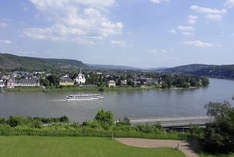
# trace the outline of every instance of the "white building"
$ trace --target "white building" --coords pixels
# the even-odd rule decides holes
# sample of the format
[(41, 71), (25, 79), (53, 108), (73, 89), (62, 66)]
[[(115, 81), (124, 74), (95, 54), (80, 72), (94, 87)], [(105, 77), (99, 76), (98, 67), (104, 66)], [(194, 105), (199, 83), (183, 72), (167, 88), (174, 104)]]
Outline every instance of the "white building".
[(18, 80), (15, 80), (14, 85), (14, 87), (39, 87), (40, 85), (40, 80), (38, 79), (22, 79)]
[(3, 88), (5, 86), (5, 82), (2, 80), (0, 80), (0, 88)]
[(116, 84), (114, 80), (110, 80), (108, 83), (108, 87), (111, 88), (112, 87), (116, 87)]
[(15, 86), (15, 84), (14, 79), (12, 79), (10, 78), (7, 82), (7, 88), (14, 88)]
[(85, 84), (86, 80), (85, 75), (81, 73), (81, 70), (78, 75), (75, 79), (75, 82), (79, 85)]

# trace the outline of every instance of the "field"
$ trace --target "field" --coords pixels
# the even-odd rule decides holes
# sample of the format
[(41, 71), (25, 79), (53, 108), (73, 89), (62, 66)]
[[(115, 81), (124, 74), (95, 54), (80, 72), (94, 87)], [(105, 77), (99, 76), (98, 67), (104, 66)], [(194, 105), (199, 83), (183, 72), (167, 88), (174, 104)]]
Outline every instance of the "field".
[(181, 152), (171, 148), (161, 148), (155, 149), (141, 148), (137, 148), (126, 146), (115, 141), (109, 138), (104, 138), (78, 137), (41, 137), (19, 136), (0, 136), (0, 156), (5, 157), (66, 157), (144, 157), (184, 157), (184, 154)]

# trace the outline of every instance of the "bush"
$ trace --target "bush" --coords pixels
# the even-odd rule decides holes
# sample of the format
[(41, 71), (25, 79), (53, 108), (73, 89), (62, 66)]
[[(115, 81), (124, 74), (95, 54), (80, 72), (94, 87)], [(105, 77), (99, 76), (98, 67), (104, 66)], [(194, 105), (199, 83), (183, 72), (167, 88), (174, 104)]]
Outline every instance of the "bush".
[(11, 126), (12, 127), (16, 127), (16, 126), (21, 124), (21, 118), (20, 117), (16, 117), (10, 116), (7, 122), (7, 124)]
[(216, 103), (210, 102), (210, 103), (206, 105), (207, 110), (208, 110), (207, 114), (215, 118), (215, 120), (213, 123), (206, 125), (206, 127), (204, 130), (204, 138), (201, 139), (201, 141), (205, 150), (212, 152), (223, 153), (234, 152), (234, 110), (229, 103), (225, 101), (224, 103), (220, 103), (214, 102)]
[(104, 109), (100, 109), (102, 110), (99, 110), (95, 117), (95, 120), (102, 124), (103, 126), (108, 125), (113, 125), (114, 123), (114, 115), (112, 111), (104, 111)]

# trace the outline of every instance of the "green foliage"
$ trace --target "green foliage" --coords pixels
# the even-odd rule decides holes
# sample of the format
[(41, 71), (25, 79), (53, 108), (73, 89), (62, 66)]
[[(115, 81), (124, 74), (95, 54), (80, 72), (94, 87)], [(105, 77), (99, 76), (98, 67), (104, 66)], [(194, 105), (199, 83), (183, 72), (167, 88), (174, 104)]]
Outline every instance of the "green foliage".
[(60, 122), (67, 123), (69, 122), (69, 118), (68, 117), (64, 115), (65, 116), (60, 117), (59, 120)]
[(14, 117), (12, 116), (7, 119), (3, 119), (5, 118), (0, 119), (0, 135), (9, 136), (27, 135), (34, 136), (88, 136), (107, 137), (111, 137), (113, 131), (115, 137), (133, 137), (140, 138), (173, 139), (186, 139), (188, 134), (174, 132), (166, 133), (165, 131), (159, 123), (155, 125), (143, 125), (131, 126), (130, 121), (127, 117), (114, 123), (114, 114), (110, 111), (104, 111), (102, 108), (97, 114), (94, 121), (85, 121), (81, 124), (76, 122), (70, 123), (68, 117), (64, 116), (56, 118), (29, 117)]
[(207, 87), (209, 84), (209, 79), (205, 77), (201, 77), (201, 83), (203, 87)]
[(224, 103), (220, 103), (214, 102), (215, 103), (210, 102), (210, 103), (206, 105), (207, 111), (208, 109), (207, 114), (214, 117), (215, 119), (216, 120), (212, 123), (207, 125), (204, 131), (204, 136), (201, 140), (205, 149), (206, 150), (212, 152), (225, 153), (230, 152), (234, 152), (234, 140), (233, 142), (234, 136), (234, 110), (229, 103), (225, 101)]
[(128, 117), (124, 117), (124, 119), (123, 120), (119, 120), (116, 124), (117, 125), (126, 125), (130, 126), (131, 125), (130, 121)]
[(99, 110), (95, 117), (95, 120), (101, 123), (101, 124), (108, 125), (113, 125), (114, 123), (114, 115), (112, 111), (104, 111), (104, 109), (100, 109), (102, 110)]
[(20, 117), (16, 117), (10, 116), (7, 122), (7, 124), (11, 126), (12, 127), (16, 127), (16, 126), (21, 124), (21, 118)]
[(40, 79), (40, 85), (47, 87), (51, 86), (50, 85), (50, 81), (47, 79)]
[(50, 86), (54, 86), (58, 87), (59, 83), (59, 79), (57, 75), (51, 75), (47, 77), (48, 81), (50, 82)]
[(196, 64), (192, 64), (190, 65), (180, 66), (172, 68), (165, 69), (164, 71), (168, 73), (180, 73), (193, 75), (198, 76), (205, 76), (215, 78), (221, 78), (234, 79), (234, 65), (210, 65)]
[(211, 102), (205, 105), (205, 107), (207, 110), (207, 115), (217, 118), (215, 119), (218, 120), (220, 119), (221, 120), (229, 115), (229, 114), (231, 107), (230, 103), (226, 101), (224, 101), (224, 103), (215, 102)]
[(194, 140), (200, 140), (203, 136), (203, 130), (201, 128), (200, 129), (198, 125), (191, 125), (189, 131), (189, 139)]
[(31, 71), (35, 70), (42, 71), (58, 71), (56, 72), (63, 71), (72, 71), (73, 69), (84, 68), (88, 68), (88, 66), (84, 64), (80, 61), (64, 59), (52, 59), (38, 58), (28, 57), (24, 57), (8, 54), (1, 54), (0, 52), (0, 69), (8, 70), (25, 71)]

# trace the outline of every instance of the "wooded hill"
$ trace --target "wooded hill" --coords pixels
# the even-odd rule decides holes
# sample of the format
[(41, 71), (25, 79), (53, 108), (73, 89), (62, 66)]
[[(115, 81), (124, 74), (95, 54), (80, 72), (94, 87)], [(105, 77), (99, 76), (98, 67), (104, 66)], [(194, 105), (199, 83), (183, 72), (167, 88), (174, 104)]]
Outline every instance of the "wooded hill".
[(189, 65), (179, 66), (177, 67), (160, 70), (162, 72), (170, 73), (174, 73), (178, 74), (180, 73), (185, 74), (189, 74), (199, 76), (204, 76), (216, 78), (221, 78), (234, 79), (234, 65), (215, 65), (197, 64), (191, 64)]
[(27, 71), (36, 70), (40, 71), (57, 70), (71, 70), (81, 68), (88, 68), (88, 66), (80, 61), (67, 59), (56, 59), (40, 58), (30, 57), (18, 56), (10, 54), (4, 54), (0, 53), (0, 68), (2, 71), (13, 70), (23, 70)]

